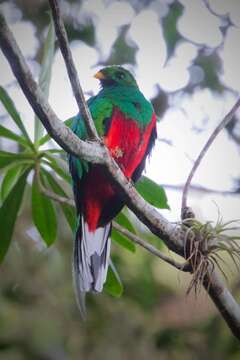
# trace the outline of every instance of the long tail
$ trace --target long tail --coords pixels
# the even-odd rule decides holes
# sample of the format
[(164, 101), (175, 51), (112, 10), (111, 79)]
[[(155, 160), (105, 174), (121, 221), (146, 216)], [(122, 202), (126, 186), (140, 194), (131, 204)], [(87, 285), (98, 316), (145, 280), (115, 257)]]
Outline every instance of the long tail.
[(87, 223), (84, 222), (83, 216), (81, 216), (75, 238), (73, 258), (73, 276), (75, 287), (75, 291), (80, 311), (84, 319), (86, 317), (85, 298), (86, 292), (92, 291), (95, 292), (101, 292), (106, 279), (109, 261), (110, 249), (110, 241), (109, 237), (111, 230), (111, 223), (97, 229), (93, 232), (89, 231)]

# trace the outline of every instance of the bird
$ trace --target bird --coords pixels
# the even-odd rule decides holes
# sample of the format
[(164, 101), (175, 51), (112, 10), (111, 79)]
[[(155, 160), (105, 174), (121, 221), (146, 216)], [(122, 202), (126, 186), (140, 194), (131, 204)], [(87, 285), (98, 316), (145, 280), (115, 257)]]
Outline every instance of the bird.
[[(93, 76), (100, 81), (100, 90), (98, 94), (90, 98), (87, 103), (97, 131), (111, 155), (127, 178), (134, 183), (139, 180), (145, 167), (146, 160), (153, 148), (157, 135), (156, 122), (157, 118), (151, 103), (142, 94), (132, 73), (120, 65), (113, 65), (102, 68)], [(110, 259), (110, 240), (112, 221), (125, 205), (125, 201), (113, 183), (101, 164), (92, 164), (69, 154), (69, 168), (72, 178), (73, 192), (76, 206), (77, 218), (77, 224), (74, 244), (73, 259), (73, 275), (78, 304), (82, 313), (85, 313), (84, 299), (87, 292), (101, 293), (107, 276), (107, 272)], [(74, 119), (71, 125), (71, 130), (82, 140), (87, 140), (87, 131), (82, 117), (79, 113)]]

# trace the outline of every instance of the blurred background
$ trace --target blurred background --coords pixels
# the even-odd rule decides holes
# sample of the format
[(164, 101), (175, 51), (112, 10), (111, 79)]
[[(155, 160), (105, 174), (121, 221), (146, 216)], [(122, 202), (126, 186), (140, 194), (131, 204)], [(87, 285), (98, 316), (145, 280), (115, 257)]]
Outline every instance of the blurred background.
[[(78, 312), (72, 287), (71, 272), (72, 232), (58, 211), (58, 239), (52, 247), (46, 248), (32, 222), (30, 190), (26, 188), (24, 200), (10, 249), (0, 269), (0, 358), (8, 360), (29, 359), (176, 359), (240, 359), (240, 346), (232, 336), (214, 306), (203, 291), (197, 297), (193, 294), (185, 295), (191, 276), (180, 273), (139, 248), (134, 254), (114, 244), (111, 252), (124, 286), (123, 296), (116, 299), (105, 293), (88, 298), (88, 322), (83, 325)], [(79, 77), (87, 98), (99, 90), (99, 86), (93, 74), (103, 66), (113, 64), (124, 65), (133, 72), (144, 95), (151, 100), (158, 117), (158, 139), (151, 159), (147, 166), (146, 175), (165, 187), (170, 208), (161, 212), (172, 221), (179, 221), (182, 187), (197, 155), (213, 130), (231, 108), (236, 100), (240, 89), (239, 63), (240, 25), (240, 4), (238, 0), (193, 0), (118, 1), (102, 0), (75, 1), (61, 1), (62, 11)], [(218, 136), (196, 174), (189, 197), (189, 202), (199, 219), (217, 221), (220, 212), (223, 221), (238, 219), (240, 211), (240, 126), (239, 111), (229, 125)], [(36, 78), (39, 74), (44, 42), (49, 24), (49, 9), (47, 1), (41, 0), (0, 1), (0, 6)], [(56, 47), (53, 63), (49, 95), (49, 101), (59, 117), (64, 120), (76, 114), (77, 108), (60, 52)], [(34, 115), (17, 84), (4, 57), (0, 51), (0, 83), (12, 98), (23, 119), (31, 137), (34, 133)], [(239, 275), (230, 260), (227, 266), (229, 274), (229, 284), (235, 296), (239, 298)], [(0, 137), (0, 150), (18, 151), (14, 143)], [(14, 126), (0, 104), (0, 122), (15, 131)], [(138, 224), (139, 232), (166, 252), (163, 244), (152, 237)], [(0, 222), (0, 232), (4, 224)]]

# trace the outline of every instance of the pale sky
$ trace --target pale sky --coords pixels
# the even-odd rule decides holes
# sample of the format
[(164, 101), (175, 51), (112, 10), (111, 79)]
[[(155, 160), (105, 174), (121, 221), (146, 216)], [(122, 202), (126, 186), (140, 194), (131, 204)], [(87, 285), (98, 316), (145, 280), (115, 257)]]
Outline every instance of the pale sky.
[[(72, 42), (71, 47), (83, 89), (87, 92), (97, 93), (99, 88), (98, 83), (93, 77), (98, 68), (96, 64), (101, 60), (106, 59), (116, 38), (120, 26), (130, 23), (129, 40), (135, 43), (137, 48), (135, 75), (141, 89), (147, 98), (153, 97), (156, 92), (156, 84), (160, 84), (163, 90), (173, 92), (185, 86), (189, 80), (189, 68), (198, 51), (197, 44), (206, 44), (210, 49), (220, 45), (219, 53), (223, 61), (222, 81), (236, 92), (240, 92), (239, 60), (240, 28), (240, 1), (211, 0), (210, 2), (215, 12), (221, 14), (229, 13), (231, 20), (237, 27), (230, 27), (222, 47), (221, 21), (207, 11), (200, 0), (180, 0), (185, 6), (185, 10), (178, 24), (178, 29), (185, 38), (194, 42), (183, 41), (178, 44), (173, 58), (164, 66), (166, 59), (166, 47), (159, 19), (166, 14), (168, 1), (154, 1), (149, 8), (136, 14), (131, 5), (126, 2), (115, 2), (111, 3), (101, 0), (84, 1), (79, 17), (94, 16), (99, 53), (93, 48), (79, 41)], [(229, 91), (221, 96), (215, 96), (207, 89), (198, 89), (191, 95), (171, 95), (171, 105), (158, 126), (158, 137), (171, 140), (174, 145), (170, 146), (162, 142), (157, 142), (146, 174), (159, 183), (178, 184), (184, 182), (197, 155), (213, 130), (236, 101), (236, 95)], [(219, 190), (230, 190), (234, 185), (233, 178), (240, 178), (240, 158), (239, 150), (229, 138), (224, 130), (214, 143), (194, 178), (193, 183)], [(71, 90), (61, 54), (57, 51), (54, 61), (49, 101), (59, 117), (64, 120), (77, 112), (77, 107)], [(189, 194), (189, 203), (197, 213), (206, 220), (217, 220), (218, 206), (225, 220), (240, 218), (240, 197), (227, 197), (212, 195), (197, 196)], [(5, 4), (5, 10), (18, 43), (24, 54), (28, 59), (34, 56), (38, 47), (35, 29), (31, 22), (20, 22), (21, 14)], [(6, 61), (0, 52), (0, 84), (6, 87), (23, 117), (31, 134), (33, 133), (33, 112), (19, 89), (13, 84), (14, 78)], [(171, 211), (162, 212), (170, 219), (179, 220), (181, 193), (167, 190)], [(29, 62), (36, 75), (39, 70), (38, 64)], [(201, 128), (202, 132), (192, 131)]]

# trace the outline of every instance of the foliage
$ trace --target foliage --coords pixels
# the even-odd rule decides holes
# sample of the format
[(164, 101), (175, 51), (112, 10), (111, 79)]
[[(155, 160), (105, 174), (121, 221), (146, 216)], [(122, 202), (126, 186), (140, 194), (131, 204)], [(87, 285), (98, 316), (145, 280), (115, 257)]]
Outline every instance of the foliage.
[(1, 206), (0, 211), (0, 217), (2, 226), (1, 227), (1, 239), (0, 256), (0, 260), (3, 260), (9, 246), (12, 236), (17, 216), (23, 197), (24, 190), (26, 182), (26, 179), (29, 169), (24, 171), (24, 173), (16, 180), (15, 184), (9, 192), (9, 193), (4, 200)]
[(183, 12), (183, 6), (178, 2), (173, 2), (170, 6), (169, 11), (166, 17), (164, 17), (163, 22), (163, 30), (166, 43), (167, 47), (167, 57), (168, 59), (172, 56), (176, 46), (177, 42), (181, 39), (181, 35), (179, 33), (177, 29), (177, 24), (178, 20), (182, 14)]
[(214, 271), (215, 266), (219, 269), (226, 280), (228, 280), (225, 272), (222, 267), (222, 265), (228, 265), (224, 259), (224, 251), (231, 259), (239, 272), (240, 267), (240, 247), (239, 243), (240, 237), (233, 232), (239, 232), (240, 228), (238, 225), (239, 221), (235, 220), (224, 223), (219, 219), (215, 225), (210, 222), (202, 223), (194, 218), (188, 218), (190, 219), (185, 219), (182, 225), (186, 230), (185, 249), (185, 256), (191, 264), (193, 276), (188, 289), (189, 293), (193, 287), (196, 294), (200, 291), (202, 283), (204, 280), (206, 274), (209, 270)]

